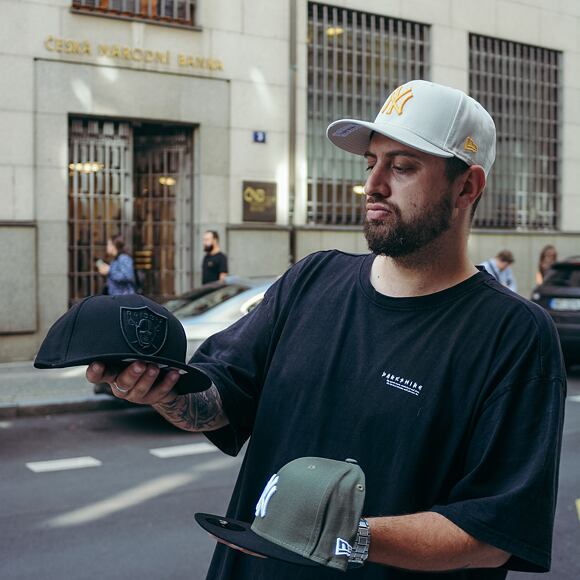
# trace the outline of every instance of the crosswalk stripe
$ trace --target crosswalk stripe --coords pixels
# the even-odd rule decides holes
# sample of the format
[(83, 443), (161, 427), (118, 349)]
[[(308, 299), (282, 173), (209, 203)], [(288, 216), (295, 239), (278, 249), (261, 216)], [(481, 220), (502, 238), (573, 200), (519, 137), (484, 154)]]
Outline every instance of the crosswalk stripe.
[(576, 402), (580, 402), (580, 395), (573, 395), (575, 396), (570, 396), (567, 398), (571, 401)]
[(203, 442), (205, 443), (199, 443), (152, 449), (150, 449), (150, 453), (156, 457), (165, 459), (166, 458), (170, 458), (201, 454), (205, 453), (216, 452), (217, 448), (211, 444)]
[(65, 459), (33, 462), (26, 463), (26, 467), (35, 473), (69, 470), (101, 466), (102, 462), (92, 457), (86, 456), (85, 457), (69, 458)]

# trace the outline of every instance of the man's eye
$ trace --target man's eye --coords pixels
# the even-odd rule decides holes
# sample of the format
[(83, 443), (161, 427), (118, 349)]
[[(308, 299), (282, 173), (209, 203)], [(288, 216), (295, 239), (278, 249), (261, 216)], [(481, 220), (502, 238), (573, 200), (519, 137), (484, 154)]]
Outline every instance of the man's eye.
[(410, 171), (411, 168), (407, 166), (394, 165), (393, 168), (396, 172), (400, 173), (404, 173)]

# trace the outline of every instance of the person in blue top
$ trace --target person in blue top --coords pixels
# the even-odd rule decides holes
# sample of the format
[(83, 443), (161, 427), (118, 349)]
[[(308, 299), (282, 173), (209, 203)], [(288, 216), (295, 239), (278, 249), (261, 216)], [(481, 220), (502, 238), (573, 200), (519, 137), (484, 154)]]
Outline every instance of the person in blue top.
[(511, 267), (515, 260), (511, 251), (507, 250), (502, 250), (497, 254), (495, 258), (491, 258), (481, 264), (485, 269), (489, 273), (501, 284), (514, 292), (517, 292), (517, 286), (514, 274)]
[(97, 268), (100, 274), (107, 277), (107, 293), (110, 295), (119, 295), (132, 294), (136, 292), (136, 285), (133, 259), (125, 250), (125, 243), (122, 235), (116, 235), (107, 240), (107, 254), (113, 258), (112, 262), (109, 264), (101, 260), (97, 261)]

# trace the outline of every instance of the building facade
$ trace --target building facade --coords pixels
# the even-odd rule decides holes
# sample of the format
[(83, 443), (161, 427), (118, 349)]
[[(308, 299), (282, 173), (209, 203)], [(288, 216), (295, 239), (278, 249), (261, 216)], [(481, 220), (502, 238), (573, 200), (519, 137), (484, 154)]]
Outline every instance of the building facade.
[(462, 88), (484, 103), (498, 127), (498, 154), (485, 195), (476, 214), (469, 248), (474, 262), (481, 262), (504, 248), (512, 250), (521, 294), (531, 293), (538, 255), (544, 244), (554, 244), (562, 257), (579, 253), (580, 217), (580, 5), (576, 0), (436, 0), (334, 0), (331, 4), (299, 0), (0, 0), (0, 281), (0, 361), (31, 359), (50, 325), (75, 301), (103, 290), (94, 263), (104, 255), (107, 237), (120, 232), (125, 237), (144, 281), (145, 291), (160, 301), (199, 284), (203, 231), (217, 229), (230, 261), (230, 273), (251, 277), (275, 276), (313, 250), (336, 248), (354, 252), (367, 251), (362, 235), (364, 163), (332, 147), (323, 136), (328, 122), (343, 117), (373, 119), (389, 92), (410, 78), (422, 78)]

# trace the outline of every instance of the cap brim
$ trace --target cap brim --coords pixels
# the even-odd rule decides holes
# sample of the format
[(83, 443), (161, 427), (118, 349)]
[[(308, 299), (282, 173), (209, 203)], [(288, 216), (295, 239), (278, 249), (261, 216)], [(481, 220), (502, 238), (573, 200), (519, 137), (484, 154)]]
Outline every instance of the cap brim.
[(228, 543), (261, 555), (267, 557), (293, 564), (305, 566), (319, 566), (320, 564), (275, 544), (261, 537), (251, 530), (250, 524), (233, 519), (205, 513), (196, 513), (195, 518), (198, 524), (209, 533), (218, 538)]
[(351, 153), (362, 155), (368, 150), (371, 132), (375, 132), (415, 149), (436, 156), (449, 158), (455, 155), (440, 148), (405, 128), (387, 123), (373, 123), (351, 119), (343, 119), (331, 123), (327, 129), (327, 137), (336, 146)]
[(175, 391), (181, 394), (194, 393), (207, 390), (211, 385), (211, 379), (201, 371), (194, 367), (181, 362), (152, 355), (147, 355), (132, 353), (112, 353), (106, 354), (92, 355), (78, 359), (70, 360), (63, 362), (55, 363), (42, 361), (37, 358), (34, 362), (34, 367), (39, 369), (64, 368), (87, 365), (95, 361), (112, 362), (119, 364), (129, 364), (133, 361), (139, 360), (154, 363), (162, 369), (175, 369), (179, 371), (181, 376), (175, 387)]

